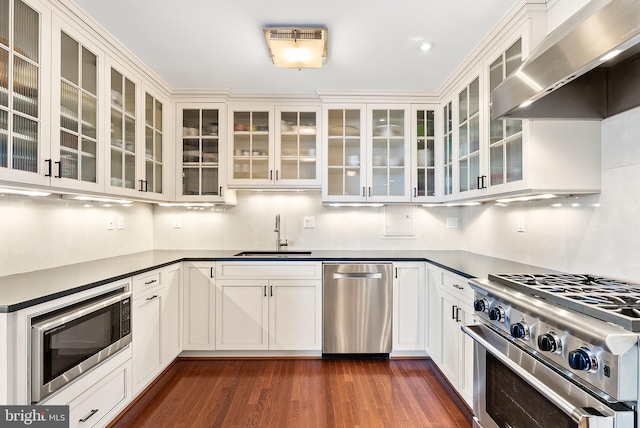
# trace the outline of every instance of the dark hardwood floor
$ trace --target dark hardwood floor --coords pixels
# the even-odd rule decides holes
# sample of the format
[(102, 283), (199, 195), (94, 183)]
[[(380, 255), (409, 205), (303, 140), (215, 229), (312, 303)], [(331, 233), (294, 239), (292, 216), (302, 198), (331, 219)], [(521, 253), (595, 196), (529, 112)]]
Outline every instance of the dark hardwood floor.
[(339, 359), (199, 360), (179, 359), (117, 420), (110, 426), (114, 428), (131, 427), (276, 427), (281, 428), (304, 427), (437, 427), (471, 427), (471, 415), (447, 384), (443, 384), (440, 375), (429, 360), (369, 360)]

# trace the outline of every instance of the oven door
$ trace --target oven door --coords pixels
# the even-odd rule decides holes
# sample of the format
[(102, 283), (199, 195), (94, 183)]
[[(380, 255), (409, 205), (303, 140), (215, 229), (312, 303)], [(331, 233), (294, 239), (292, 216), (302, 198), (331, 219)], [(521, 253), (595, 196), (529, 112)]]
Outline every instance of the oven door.
[(604, 403), (495, 331), (482, 324), (461, 327), (474, 341), (474, 393), (473, 408), (477, 425), (486, 428), (528, 428), (532, 427), (579, 428), (634, 428), (634, 411), (620, 403)]

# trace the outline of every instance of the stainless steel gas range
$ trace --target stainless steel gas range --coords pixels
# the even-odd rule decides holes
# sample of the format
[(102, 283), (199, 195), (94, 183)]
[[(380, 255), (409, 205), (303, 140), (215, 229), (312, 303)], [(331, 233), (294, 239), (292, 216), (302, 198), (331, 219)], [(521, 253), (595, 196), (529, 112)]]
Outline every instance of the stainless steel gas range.
[(475, 425), (487, 428), (572, 427), (638, 428), (637, 407), (639, 392), (640, 285), (595, 276), (552, 273), (537, 274), (494, 274), (485, 279), (471, 279), (469, 283), (476, 293), (474, 308), (478, 324), (462, 328), (475, 341), (474, 394)]

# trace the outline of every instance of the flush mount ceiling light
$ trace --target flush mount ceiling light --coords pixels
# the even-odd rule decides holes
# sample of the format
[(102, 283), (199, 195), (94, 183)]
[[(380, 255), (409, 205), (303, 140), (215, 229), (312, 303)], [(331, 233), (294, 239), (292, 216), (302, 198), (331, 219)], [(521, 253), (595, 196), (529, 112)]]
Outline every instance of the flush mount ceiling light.
[(268, 27), (263, 30), (271, 58), (275, 66), (279, 68), (321, 68), (326, 61), (327, 49), (327, 29), (322, 27)]

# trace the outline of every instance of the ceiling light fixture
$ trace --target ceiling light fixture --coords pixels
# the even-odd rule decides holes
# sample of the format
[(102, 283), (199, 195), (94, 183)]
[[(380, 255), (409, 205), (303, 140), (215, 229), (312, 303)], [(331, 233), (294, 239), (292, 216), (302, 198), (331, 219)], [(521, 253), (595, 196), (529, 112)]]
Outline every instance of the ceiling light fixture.
[(274, 64), (278, 68), (320, 68), (326, 63), (327, 49), (327, 40), (328, 30), (323, 27), (268, 27), (263, 30), (270, 55)]
[(434, 47), (434, 44), (431, 42), (424, 42), (419, 45), (418, 49), (423, 52), (426, 52), (430, 50)]

